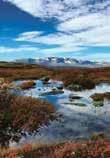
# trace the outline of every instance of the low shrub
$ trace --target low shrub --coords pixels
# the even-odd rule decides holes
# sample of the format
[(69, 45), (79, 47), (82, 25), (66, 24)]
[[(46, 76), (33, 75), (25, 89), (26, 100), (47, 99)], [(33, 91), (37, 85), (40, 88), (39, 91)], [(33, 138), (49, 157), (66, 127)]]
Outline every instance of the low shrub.
[(30, 97), (16, 96), (5, 92), (1, 92), (3, 93), (0, 93), (0, 146), (3, 147), (8, 147), (10, 139), (11, 140), (18, 142), (21, 137), (21, 136), (25, 134), (26, 133), (22, 131), (26, 131), (30, 133), (30, 134), (36, 132), (40, 125), (48, 123), (49, 119), (54, 119), (53, 112), (54, 114), (55, 110), (53, 106), (45, 101), (41, 101), (41, 100)]
[(21, 85), (20, 83), (20, 88), (23, 90), (29, 89), (34, 87), (36, 84), (34, 81), (27, 81), (23, 82)]
[(78, 81), (79, 83), (83, 88), (84, 89), (91, 89), (95, 87), (95, 84), (91, 79), (87, 78), (83, 78)]
[(95, 87), (95, 85), (93, 81), (89, 79), (77, 79), (77, 81), (74, 81), (74, 83), (68, 85), (67, 83), (67, 88), (71, 90), (80, 91), (84, 89), (91, 89)]
[(19, 158), (17, 157), (24, 158), (110, 158), (110, 141), (104, 141), (103, 139), (99, 139), (97, 140), (92, 140), (80, 142), (69, 142), (61, 144), (47, 145), (32, 145), (28, 144), (17, 149), (14, 150), (12, 149), (4, 152), (3, 151), (1, 156), (3, 156), (3, 158)]
[(89, 141), (86, 143), (81, 145), (76, 151), (74, 155), (74, 157), (69, 157), (72, 158), (107, 158), (105, 155), (106, 143), (105, 145), (104, 141)]

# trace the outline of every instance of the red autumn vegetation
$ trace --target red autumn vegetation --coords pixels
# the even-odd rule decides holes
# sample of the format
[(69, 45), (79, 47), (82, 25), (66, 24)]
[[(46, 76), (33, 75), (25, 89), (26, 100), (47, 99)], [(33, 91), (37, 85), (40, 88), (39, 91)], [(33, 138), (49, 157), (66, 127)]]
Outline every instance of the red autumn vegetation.
[(22, 85), (21, 83), (19, 87), (23, 90), (29, 89), (34, 87), (36, 84), (34, 81), (26, 81), (22, 83)]
[[(6, 93), (1, 92), (0, 95), (0, 147), (8, 147), (10, 140), (19, 141), (20, 137), (26, 134), (22, 132), (24, 130), (28, 131), (30, 134), (36, 132), (40, 125), (48, 123), (49, 119), (53, 119), (55, 118), (53, 114), (55, 110), (52, 105), (44, 101), (39, 100), (34, 98), (28, 97), (17, 96)], [(66, 87), (71, 84), (81, 85), (84, 88), (92, 88), (98, 83), (102, 82), (106, 82), (110, 83), (110, 67), (102, 68), (78, 68), (52, 69), (34, 65), (27, 65), (11, 63), (12, 64), (6, 63), (0, 66), (0, 77), (4, 78), (4, 79), (9, 81), (16, 80), (21, 79), (19, 80), (26, 79), (38, 79), (43, 77), (48, 76), (53, 79), (57, 79), (63, 81)], [(27, 158), (110, 158), (110, 141), (105, 140), (101, 139), (99, 140), (93, 140), (85, 142), (77, 142), (79, 143), (70, 142), (62, 144), (47, 146), (43, 146), (39, 147), (39, 145), (26, 145), (18, 149), (0, 149), (0, 158), (16, 158), (20, 157)]]
[(19, 141), (20, 137), (25, 134), (23, 131), (26, 131), (30, 133), (30, 134), (36, 132), (40, 125), (48, 123), (49, 119), (52, 120), (54, 119), (53, 112), (54, 114), (55, 110), (53, 106), (45, 101), (41, 101), (41, 100), (30, 97), (16, 96), (9, 94), (5, 92), (1, 92), (0, 95), (0, 146), (3, 147), (8, 147), (8, 146), (10, 140)]
[(105, 141), (102, 139), (98, 140), (92, 140), (84, 142), (70, 142), (62, 144), (54, 145), (47, 146), (33, 145), (28, 144), (23, 146), (20, 148), (13, 150), (13, 149), (2, 151), (1, 156), (1, 158), (4, 156), (4, 158), (16, 158), (20, 157), (27, 158), (110, 158), (110, 141)]
[(86, 88), (89, 89), (94, 88), (95, 85), (102, 82), (106, 82), (110, 83), (110, 67), (106, 67), (104, 68), (68, 68), (55, 70), (57, 71), (55, 72), (54, 73), (57, 79), (64, 81), (64, 84), (66, 87), (71, 84), (81, 85), (85, 90)]
[(21, 79), (19, 80), (25, 79), (23, 80), (28, 79), (36, 79), (41, 78), (45, 76), (47, 76), (51, 74), (51, 70), (47, 69), (49, 68), (44, 68), (40, 66), (34, 65), (17, 64), (15, 64), (17, 63), (5, 63), (4, 65), (3, 63), (2, 67), (0, 63), (0, 77), (4, 78), (8, 80), (16, 80)]
[[(110, 67), (94, 68), (48, 68), (36, 65), (27, 65), (12, 63), (12, 64), (7, 63), (7, 64), (5, 63), (3, 67), (3, 65), (1, 66), (0, 64), (0, 77), (2, 77), (9, 80), (16, 80), (21, 79), (19, 80), (26, 79), (38, 79), (43, 77), (48, 76), (53, 79), (63, 80), (64, 84), (66, 87), (71, 84), (78, 84), (82, 86), (84, 88), (89, 88), (87, 89), (93, 88), (98, 83), (102, 82), (106, 82), (110, 83)], [(9, 65), (11, 64), (11, 66)]]

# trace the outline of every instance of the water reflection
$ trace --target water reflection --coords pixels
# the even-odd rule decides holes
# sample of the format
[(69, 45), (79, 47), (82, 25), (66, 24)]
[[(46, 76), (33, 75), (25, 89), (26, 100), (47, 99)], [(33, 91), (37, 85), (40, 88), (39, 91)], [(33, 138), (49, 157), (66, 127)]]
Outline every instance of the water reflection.
[[(55, 87), (59, 84), (63, 83), (58, 81), (53, 81), (51, 80), (49, 84), (44, 85), (41, 80), (37, 80), (36, 83), (36, 88), (34, 88), (30, 90), (26, 90), (23, 95), (30, 96), (30, 95), (37, 98), (46, 99), (53, 104), (56, 108), (57, 109), (57, 113), (62, 115), (62, 117), (57, 121), (50, 122), (49, 126), (42, 126), (39, 130), (38, 134), (33, 136), (28, 135), (26, 138), (22, 138), (20, 142), (20, 144), (33, 142), (46, 143), (55, 143), (84, 138), (88, 138), (95, 132), (103, 132), (110, 133), (110, 127), (109, 129), (110, 121), (110, 103), (108, 100), (104, 100), (104, 106), (99, 108), (94, 107), (92, 104), (92, 100), (90, 96), (95, 93), (101, 93), (110, 92), (110, 85), (106, 84), (101, 84), (97, 85), (94, 89), (90, 90), (86, 90), (79, 92), (71, 91), (64, 89), (64, 93), (62, 94), (52, 95), (48, 95), (42, 96), (41, 94), (45, 92), (51, 91), (51, 89)], [(85, 104), (86, 106), (82, 107), (80, 106), (76, 106), (69, 101), (69, 97), (70, 93), (83, 97), (75, 101), (80, 102)]]

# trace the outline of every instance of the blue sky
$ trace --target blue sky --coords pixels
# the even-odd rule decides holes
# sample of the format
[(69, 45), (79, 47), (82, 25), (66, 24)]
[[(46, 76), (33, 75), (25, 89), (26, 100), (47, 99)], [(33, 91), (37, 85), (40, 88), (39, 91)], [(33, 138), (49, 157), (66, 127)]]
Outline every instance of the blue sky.
[(0, 60), (13, 60), (23, 58), (33, 58), (53, 56), (64, 57), (71, 57), (86, 60), (110, 61), (110, 0), (0, 0)]

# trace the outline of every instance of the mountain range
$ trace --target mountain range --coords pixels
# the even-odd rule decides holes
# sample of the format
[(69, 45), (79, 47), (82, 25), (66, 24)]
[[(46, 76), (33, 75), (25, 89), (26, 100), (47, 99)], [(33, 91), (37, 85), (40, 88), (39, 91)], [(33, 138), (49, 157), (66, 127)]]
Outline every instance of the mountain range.
[(102, 66), (106, 66), (110, 65), (110, 63), (102, 62), (98, 62), (86, 60), (78, 60), (73, 58), (59, 57), (48, 57), (44, 58), (38, 58), (34, 59), (30, 58), (24, 59), (19, 59), (15, 61), (18, 63), (22, 63), (31, 64), (35, 64), (49, 66), (74, 66), (89, 67)]

